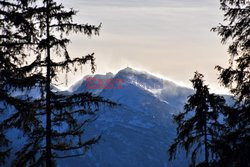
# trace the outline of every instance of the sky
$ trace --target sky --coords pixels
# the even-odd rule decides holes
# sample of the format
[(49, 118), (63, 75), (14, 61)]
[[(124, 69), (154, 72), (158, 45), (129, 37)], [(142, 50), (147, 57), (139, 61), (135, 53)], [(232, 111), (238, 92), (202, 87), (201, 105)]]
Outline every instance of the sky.
[[(94, 52), (96, 60), (97, 68), (96, 73), (104, 74), (107, 72), (116, 72), (126, 67), (131, 67), (140, 70), (148, 71), (158, 76), (170, 79), (184, 85), (191, 86), (189, 79), (193, 77), (195, 71), (199, 71), (205, 75), (206, 84), (209, 84), (213, 92), (224, 93), (225, 91), (218, 83), (218, 73), (214, 68), (216, 65), (227, 66), (228, 60), (227, 47), (220, 44), (220, 37), (215, 33), (210, 31), (212, 27), (219, 25), (223, 20), (222, 13), (219, 9), (219, 0), (127, 0), (70, 0), (72, 1), (61, 0), (65, 7), (79, 10), (75, 20), (80, 23), (86, 23), (98, 25), (102, 22), (102, 27), (99, 36), (93, 36), (90, 38), (80, 34), (70, 36), (72, 42), (69, 46), (69, 52), (72, 57), (82, 56)], [(74, 74), (70, 72), (68, 86), (80, 79), (85, 75), (90, 73), (90, 66), (85, 66), (83, 70)]]

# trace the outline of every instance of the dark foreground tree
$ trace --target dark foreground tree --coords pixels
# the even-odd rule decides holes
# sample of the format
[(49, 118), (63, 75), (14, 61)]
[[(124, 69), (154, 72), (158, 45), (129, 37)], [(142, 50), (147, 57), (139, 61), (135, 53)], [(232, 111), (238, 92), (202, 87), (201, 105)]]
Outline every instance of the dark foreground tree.
[(233, 107), (230, 108), (226, 114), (227, 125), (228, 129), (225, 131), (222, 139), (218, 141), (218, 145), (224, 146), (220, 150), (220, 159), (218, 160), (218, 164), (227, 162), (226, 166), (250, 166), (250, 157), (249, 159), (250, 151), (250, 18), (250, 4), (249, 0), (220, 0), (221, 8), (224, 13), (224, 18), (225, 22), (212, 30), (217, 32), (222, 38), (222, 44), (228, 43), (229, 45), (228, 51), (230, 55), (230, 62), (229, 67), (225, 68), (218, 66), (216, 67), (220, 72), (220, 77), (219, 77), (221, 84), (230, 89), (230, 90), (233, 95), (235, 103)]
[[(28, 90), (36, 84), (38, 84), (44, 80), (40, 72), (35, 75), (29, 75), (31, 68), (27, 63), (26, 59), (28, 55), (24, 52), (27, 47), (25, 47), (25, 44), (29, 43), (34, 35), (32, 27), (28, 21), (29, 17), (24, 13), (23, 9), (27, 7), (28, 0), (22, 0), (11, 1), (1, 0), (0, 3), (0, 165), (4, 164), (6, 159), (11, 154), (10, 142), (4, 133), (7, 131), (6, 126), (3, 125), (4, 120), (9, 113), (11, 106), (18, 110), (14, 113), (13, 111), (13, 116), (15, 115), (16, 119), (16, 123), (11, 127), (14, 128), (22, 129), (25, 134), (29, 129), (27, 128), (31, 122), (29, 119), (31, 117), (26, 117), (32, 107), (28, 97), (24, 97), (20, 98), (14, 95), (17, 89)], [(23, 113), (24, 110), (27, 113)]]
[[(84, 138), (84, 126), (95, 118), (94, 116), (101, 103), (111, 106), (115, 104), (100, 97), (94, 96), (88, 93), (74, 94), (59, 92), (51, 86), (52, 82), (56, 80), (61, 71), (69, 72), (72, 67), (76, 71), (78, 66), (90, 62), (92, 70), (94, 73), (95, 67), (93, 54), (72, 59), (69, 55), (66, 47), (70, 40), (66, 37), (70, 32), (87, 34), (89, 36), (99, 33), (100, 26), (94, 26), (86, 24), (77, 24), (72, 21), (72, 17), (77, 13), (73, 9), (69, 10), (65, 10), (63, 5), (59, 4), (52, 0), (44, 0), (43, 3), (33, 0), (18, 0), (16, 1), (3, 1), (2, 4), (11, 3), (16, 4), (21, 3), (26, 4), (21, 7), (17, 7), (12, 10), (5, 13), (7, 15), (13, 11), (18, 10), (21, 17), (11, 17), (13, 24), (19, 23), (28, 25), (28, 28), (20, 27), (20, 31), (16, 34), (16, 28), (12, 28), (10, 23), (2, 24), (1, 30), (4, 36), (13, 36), (17, 38), (22, 38), (17, 41), (8, 38), (8, 46), (11, 44), (14, 50), (10, 62), (15, 65), (11, 68), (15, 69), (16, 64), (23, 72), (20, 76), (16, 74), (13, 78), (22, 78), (24, 82), (17, 82), (18, 90), (23, 90), (22, 84), (30, 84), (28, 89), (39, 89), (42, 91), (34, 96), (20, 96), (17, 102), (15, 106), (15, 110), (10, 112), (8, 117), (1, 121), (1, 133), (12, 128), (16, 128), (23, 132), (24, 136), (24, 144), (22, 148), (16, 152), (16, 157), (12, 164), (14, 166), (55, 166), (54, 159), (59, 158), (64, 158), (83, 155), (91, 145), (96, 143), (100, 138), (100, 136), (89, 138)], [(4, 40), (3, 44), (4, 47), (1, 53), (5, 59), (8, 59), (8, 49)], [(3, 65), (2, 70), (8, 73), (16, 72)], [(19, 33), (25, 30), (31, 31), (23, 36)], [(1, 143), (6, 143), (5, 137), (1, 135)], [(4, 87), (9, 84), (5, 82), (0, 82)], [(7, 87), (3, 92), (12, 92)], [(20, 46), (22, 52), (18, 52), (18, 46)], [(1, 18), (4, 22), (7, 18)], [(9, 77), (14, 75), (5, 75)]]
[[(192, 162), (189, 166), (210, 166), (211, 161), (212, 159), (211, 150), (213, 150), (211, 143), (213, 136), (218, 136), (218, 125), (219, 127), (218, 118), (219, 114), (223, 108), (225, 101), (223, 97), (213, 94), (209, 93), (209, 89), (207, 85), (204, 85), (203, 75), (197, 72), (196, 72), (193, 79), (191, 80), (195, 93), (189, 97), (187, 102), (184, 107), (185, 111), (178, 114), (174, 116), (174, 120), (177, 125), (177, 136), (174, 140), (174, 142), (169, 148), (168, 152), (171, 160), (175, 159), (177, 148), (182, 148), (187, 152), (187, 157), (191, 151)], [(199, 157), (200, 160), (197, 163), (197, 152), (201, 152), (204, 157), (200, 156)]]

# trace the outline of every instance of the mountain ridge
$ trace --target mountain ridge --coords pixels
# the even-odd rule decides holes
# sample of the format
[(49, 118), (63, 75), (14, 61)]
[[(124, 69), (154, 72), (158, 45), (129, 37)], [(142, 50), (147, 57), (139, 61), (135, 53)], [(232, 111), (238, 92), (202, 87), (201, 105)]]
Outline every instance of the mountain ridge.
[[(181, 111), (184, 103), (188, 96), (192, 93), (191, 89), (180, 86), (170, 81), (165, 80), (144, 72), (138, 71), (131, 68), (126, 68), (113, 75), (112, 79), (124, 79), (123, 89), (113, 89), (91, 90), (86, 89), (86, 76), (74, 86), (75, 90), (70, 93), (79, 93), (89, 91), (120, 104), (119, 107), (112, 109), (103, 108), (98, 114), (98, 118), (86, 128), (86, 135), (91, 136), (98, 134), (102, 134), (102, 138), (100, 142), (92, 147), (92, 149), (84, 156), (80, 158), (76, 158), (59, 162), (61, 167), (66, 167), (70, 164), (74, 166), (79, 166), (79, 164), (84, 164), (88, 167), (96, 166), (105, 167), (166, 167), (171, 166), (182, 167), (188, 164), (182, 152), (177, 155), (177, 160), (172, 162), (168, 161), (167, 149), (175, 136), (176, 132), (176, 128), (172, 120), (172, 115)], [(108, 79), (108, 75), (93, 75), (90, 77), (101, 77), (101, 79)]]
[(190, 89), (192, 89), (187, 86), (184, 86), (176, 82), (169, 79), (162, 78), (157, 76), (154, 74), (149, 73), (148, 71), (142, 70), (137, 70), (133, 68), (129, 67), (126, 67), (126, 68), (119, 70), (117, 73), (113, 74), (112, 72), (108, 72), (105, 74), (100, 74), (86, 75), (79, 80), (74, 83), (67, 89), (65, 90), (72, 91), (70, 92), (76, 91), (77, 87), (79, 87), (85, 80), (86, 82), (86, 78), (90, 77), (94, 77), (102, 79), (109, 78), (121, 78), (120, 75), (123, 74), (138, 74), (145, 75), (154, 79), (156, 79), (167, 82), (173, 84), (177, 85), (176, 86)]
[[(116, 74), (108, 73), (104, 75), (97, 74), (93, 76), (103, 79), (107, 79), (111, 77), (114, 79), (124, 79), (123, 89), (112, 89), (88, 90), (86, 87), (86, 78), (92, 76), (86, 76), (70, 88), (72, 89), (63, 93), (76, 94), (86, 92), (90, 92), (121, 104), (117, 107), (112, 109), (100, 106), (100, 111), (97, 113), (95, 121), (89, 123), (84, 129), (85, 133), (84, 140), (95, 136), (102, 135), (101, 140), (96, 144), (83, 156), (57, 161), (58, 167), (65, 167), (74, 166), (79, 167), (83, 164), (87, 167), (99, 166), (103, 167), (166, 167), (171, 166), (182, 167), (188, 164), (181, 151), (177, 156), (177, 160), (172, 162), (168, 162), (168, 156), (166, 153), (168, 147), (172, 141), (176, 134), (176, 128), (172, 120), (172, 115), (181, 111), (184, 103), (188, 96), (192, 93), (191, 89), (179, 86), (172, 82), (160, 78), (147, 73), (135, 70), (131, 68), (125, 68)], [(7, 134), (13, 141), (13, 148), (19, 148), (22, 143), (20, 139), (20, 135), (14, 129)]]

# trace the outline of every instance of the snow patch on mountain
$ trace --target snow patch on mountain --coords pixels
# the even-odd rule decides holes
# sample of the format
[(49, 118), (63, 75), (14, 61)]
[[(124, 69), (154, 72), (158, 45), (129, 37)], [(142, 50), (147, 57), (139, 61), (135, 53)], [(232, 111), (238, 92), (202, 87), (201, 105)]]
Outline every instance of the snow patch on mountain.
[[(61, 160), (56, 161), (59, 167), (68, 167), (73, 166), (78, 167), (82, 166), (91, 167), (95, 166), (106, 167), (170, 167), (168, 166), (183, 167), (188, 166), (187, 160), (182, 152), (177, 154), (177, 160), (172, 162), (168, 161), (167, 149), (173, 140), (176, 134), (176, 128), (172, 120), (172, 115), (182, 110), (184, 103), (193, 90), (179, 85), (171, 81), (157, 77), (151, 74), (129, 68), (125, 68), (116, 74), (108, 73), (104, 75), (99, 74), (86, 76), (74, 84), (67, 90), (62, 93), (75, 94), (85, 92), (90, 92), (118, 103), (120, 106), (113, 108), (101, 107), (96, 120), (88, 124), (85, 130), (85, 134), (84, 139), (95, 136), (102, 135), (100, 142), (92, 147), (84, 156)], [(125, 81), (121, 85), (123, 89), (93, 89), (89, 90), (86, 86), (88, 77), (94, 77), (105, 80), (110, 79), (121, 79)], [(18, 138), (20, 134), (13, 129), (8, 136), (17, 140), (13, 144), (13, 148), (18, 148), (22, 144)], [(36, 96), (40, 95), (39, 90), (35, 89), (28, 93), (32, 96)], [(24, 92), (18, 92), (18, 96), (24, 95)], [(61, 92), (55, 86), (54, 91)]]
[(172, 115), (181, 111), (187, 96), (191, 94), (192, 90), (188, 88), (180, 86), (174, 82), (162, 79), (146, 72), (135, 70), (131, 68), (126, 68), (113, 75), (109, 74), (103, 75), (94, 75), (93, 77), (99, 77), (104, 80), (109, 78), (125, 80), (121, 89), (113, 89), (91, 90), (86, 89), (86, 76), (71, 87), (72, 93), (78, 93), (88, 91), (109, 99), (120, 104), (120, 106), (113, 109), (103, 108), (95, 122), (89, 124), (86, 130), (86, 135), (91, 136), (98, 134), (102, 134), (101, 140), (98, 144), (94, 145), (90, 151), (83, 157), (60, 161), (59, 163), (61, 167), (72, 166), (82, 166), (79, 164), (89, 167), (95, 166), (106, 167), (150, 167), (187, 166), (187, 161), (183, 153), (178, 153), (176, 161), (170, 162), (168, 160), (167, 150), (176, 134), (175, 127), (172, 120)]

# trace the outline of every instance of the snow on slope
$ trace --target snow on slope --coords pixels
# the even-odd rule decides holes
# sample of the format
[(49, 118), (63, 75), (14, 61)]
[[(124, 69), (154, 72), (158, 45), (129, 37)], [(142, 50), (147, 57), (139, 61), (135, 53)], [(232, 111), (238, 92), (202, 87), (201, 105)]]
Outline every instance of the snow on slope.
[[(140, 89), (144, 90), (144, 93), (153, 95), (154, 96), (159, 100), (163, 102), (168, 103), (173, 106), (174, 106), (179, 109), (182, 109), (183, 105), (190, 94), (192, 94), (193, 90), (186, 87), (180, 86), (174, 82), (162, 79), (143, 71), (137, 71), (129, 67), (126, 68), (120, 71), (115, 75), (111, 73), (107, 73), (106, 75), (101, 75), (99, 74), (90, 76), (90, 75), (84, 77), (69, 88), (69, 91), (76, 93), (84, 92), (88, 91), (98, 95), (103, 93), (107, 90), (96, 89), (98, 90), (88, 89), (87, 88), (87, 83), (86, 78), (89, 77), (95, 77), (98, 79), (102, 79), (105, 81), (110, 78), (117, 79), (123, 79), (125, 83), (121, 84), (124, 87), (134, 86), (137, 88), (135, 89)], [(119, 94), (119, 90), (115, 89), (118, 95), (122, 96), (124, 94)], [(107, 92), (112, 93), (112, 90)]]
[[(96, 77), (101, 77), (105, 79), (112, 77), (115, 79), (124, 79), (123, 89), (106, 89), (92, 92), (121, 104), (121, 106), (111, 110), (106, 108), (100, 114), (97, 120), (89, 125), (86, 133), (91, 136), (98, 134), (102, 134), (102, 138), (100, 142), (94, 146), (85, 156), (64, 160), (58, 163), (63, 167), (70, 166), (81, 166), (83, 165), (89, 167), (95, 166), (106, 167), (147, 167), (188, 166), (182, 153), (177, 156), (178, 160), (172, 162), (168, 162), (167, 149), (175, 135), (175, 126), (172, 121), (172, 114), (178, 112), (182, 109), (183, 103), (187, 96), (193, 91), (185, 87), (181, 87), (172, 82), (161, 79), (147, 73), (134, 70), (130, 68), (119, 71), (115, 76), (109, 75), (96, 75)], [(86, 77), (73, 86), (75, 91), (78, 92), (86, 91)]]
[[(130, 68), (127, 68), (120, 71), (115, 75), (111, 73), (104, 75), (96, 75), (92, 76), (100, 79), (123, 79), (122, 89), (112, 89), (88, 90), (86, 87), (86, 78), (91, 76), (85, 77), (71, 87), (68, 91), (64, 91), (64, 93), (77, 93), (89, 91), (93, 93), (110, 99), (122, 105), (113, 109), (107, 108), (102, 108), (98, 115), (98, 119), (94, 122), (90, 123), (86, 129), (86, 138), (102, 134), (100, 142), (92, 147), (92, 149), (87, 152), (85, 156), (61, 160), (56, 161), (59, 167), (79, 167), (83, 166), (90, 167), (167, 167), (171, 166), (178, 167), (188, 166), (183, 153), (177, 154), (177, 160), (172, 162), (168, 162), (167, 149), (175, 136), (175, 126), (172, 121), (172, 114), (180, 111), (188, 95), (192, 93), (191, 89), (179, 86), (173, 82), (158, 78), (145, 72), (137, 71)], [(21, 133), (13, 128), (8, 135), (14, 142), (12, 143), (14, 148), (19, 148), (25, 138), (20, 139)], [(29, 95), (35, 98), (40, 95), (39, 90), (35, 88), (30, 91)], [(27, 94), (27, 92), (15, 92), (15, 96), (21, 96)], [(60, 91), (59, 89), (53, 88), (54, 91)]]
[[(172, 121), (172, 115), (181, 111), (188, 96), (193, 93), (193, 90), (178, 85), (173, 82), (159, 78), (146, 72), (137, 71), (131, 68), (125, 68), (116, 74), (108, 73), (105, 75), (86, 76), (75, 84), (67, 91), (62, 92), (69, 94), (89, 91), (95, 94), (102, 96), (122, 105), (113, 109), (102, 107), (98, 115), (97, 119), (86, 127), (86, 134), (85, 138), (102, 135), (100, 142), (92, 147), (84, 156), (61, 160), (56, 161), (59, 167), (80, 167), (84, 166), (89, 167), (185, 167), (189, 164), (183, 152), (177, 153), (177, 160), (170, 162), (168, 160), (167, 150), (176, 134), (176, 128)], [(86, 77), (94, 77), (106, 80), (111, 78), (116, 79), (123, 79), (122, 89), (110, 89), (88, 90), (86, 87)], [(14, 150), (19, 149), (25, 139), (18, 130), (14, 129), (7, 134), (14, 142), (12, 143)], [(35, 98), (40, 96), (39, 89), (35, 88), (28, 92), (16, 91), (14, 95), (19, 96), (27, 95)], [(61, 91), (53, 86), (53, 91)], [(9, 112), (14, 109), (9, 107)], [(4, 105), (0, 102), (0, 107)], [(0, 120), (4, 118), (4, 115)]]
[(87, 91), (95, 94), (99, 94), (102, 90), (87, 89), (87, 78), (89, 77), (93, 77), (107, 81), (105, 80), (111, 78), (112, 78), (115, 76), (111, 73), (108, 73), (105, 75), (98, 74), (94, 75), (89, 75), (85, 76), (80, 80), (78, 81), (70, 87), (68, 91), (71, 92), (78, 93), (85, 92)]

